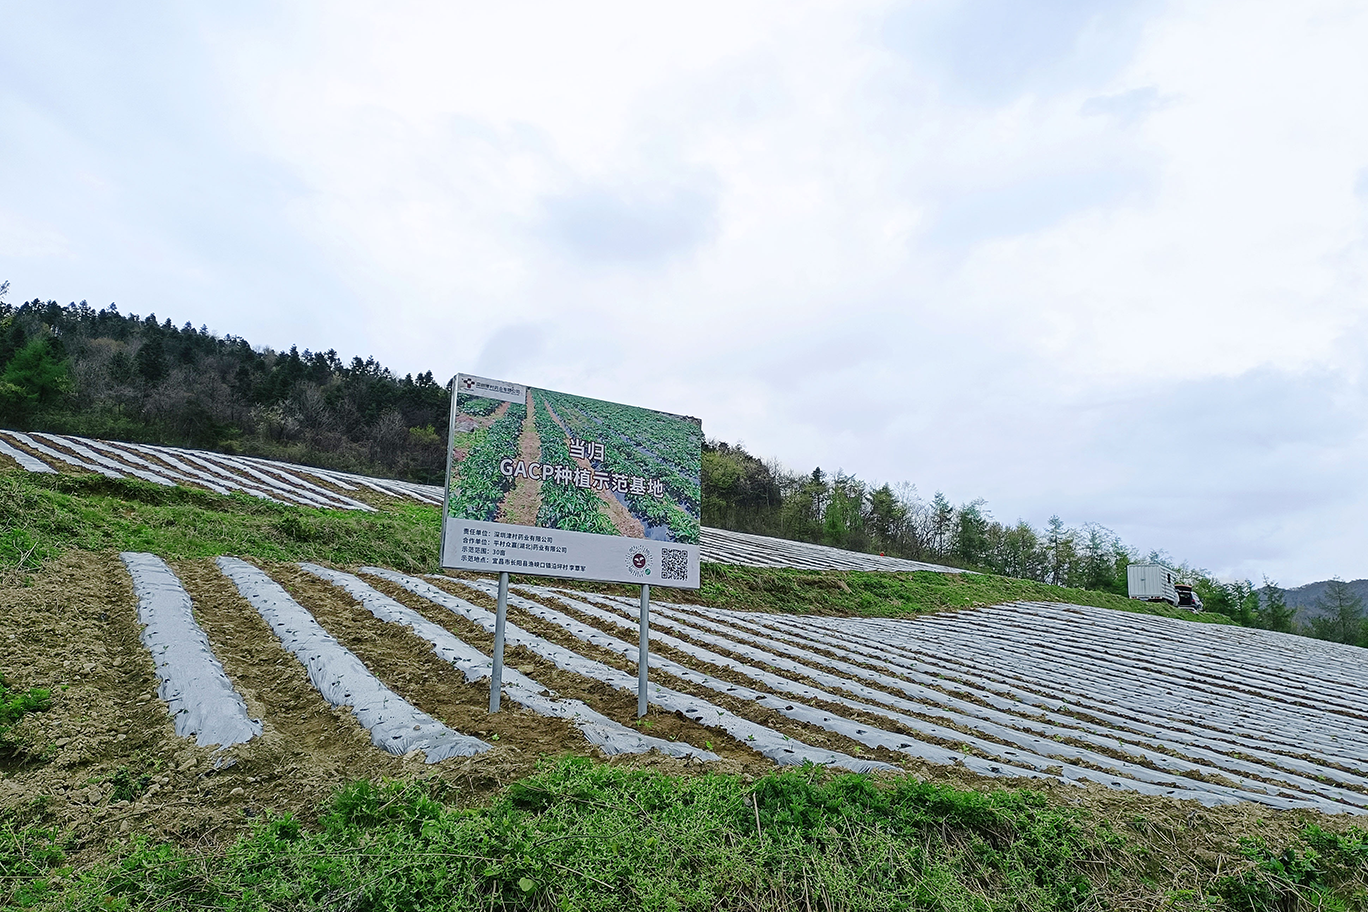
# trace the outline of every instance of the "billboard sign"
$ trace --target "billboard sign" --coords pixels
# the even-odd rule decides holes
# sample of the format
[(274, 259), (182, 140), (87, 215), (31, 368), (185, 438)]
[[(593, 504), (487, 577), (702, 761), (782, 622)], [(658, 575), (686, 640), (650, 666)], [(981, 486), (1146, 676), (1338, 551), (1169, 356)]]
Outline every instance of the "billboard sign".
[(454, 383), (442, 544), (442, 565), (447, 568), (537, 575), (698, 589), (702, 429), (698, 419), (462, 374)]

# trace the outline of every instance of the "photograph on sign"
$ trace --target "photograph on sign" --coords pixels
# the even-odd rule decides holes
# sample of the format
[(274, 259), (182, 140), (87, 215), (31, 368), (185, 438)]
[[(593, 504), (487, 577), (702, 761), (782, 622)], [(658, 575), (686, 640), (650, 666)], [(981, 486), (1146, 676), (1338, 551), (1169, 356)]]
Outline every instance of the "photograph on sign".
[(700, 421), (664, 412), (462, 374), (456, 378), (452, 415), (442, 554), (444, 567), (698, 588), (702, 431)]

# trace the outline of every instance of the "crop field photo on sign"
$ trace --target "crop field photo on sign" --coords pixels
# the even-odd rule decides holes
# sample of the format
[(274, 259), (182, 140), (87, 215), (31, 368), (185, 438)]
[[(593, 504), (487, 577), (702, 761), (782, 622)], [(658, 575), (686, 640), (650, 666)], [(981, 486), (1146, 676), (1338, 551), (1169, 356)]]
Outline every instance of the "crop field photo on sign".
[(699, 456), (702, 430), (696, 423), (648, 410), (529, 388), (526, 402), (504, 402), (458, 393), (454, 426), (451, 516), (465, 519), (698, 544), (701, 497)]
[(449, 477), (443, 531), (443, 566), (494, 572), (539, 572), (550, 576), (697, 587), (700, 537), (702, 428), (700, 422), (673, 414), (460, 374), (453, 382)]

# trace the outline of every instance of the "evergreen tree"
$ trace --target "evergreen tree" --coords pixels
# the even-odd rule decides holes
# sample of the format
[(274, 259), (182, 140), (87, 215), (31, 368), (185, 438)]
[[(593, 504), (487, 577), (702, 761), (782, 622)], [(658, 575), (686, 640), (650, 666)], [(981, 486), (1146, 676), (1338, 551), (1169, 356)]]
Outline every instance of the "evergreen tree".
[(1286, 604), (1285, 593), (1276, 583), (1264, 576), (1264, 586), (1258, 591), (1261, 597), (1257, 617), (1257, 626), (1264, 629), (1289, 633), (1293, 631), (1293, 623), (1295, 611)]
[(39, 411), (55, 406), (69, 388), (69, 373), (61, 342), (55, 339), (37, 338), (28, 343), (12, 356), (0, 374), (0, 423), (27, 429)]
[(1365, 642), (1365, 617), (1363, 600), (1353, 592), (1348, 583), (1335, 576), (1327, 583), (1326, 590), (1316, 601), (1315, 605), (1321, 615), (1312, 619), (1310, 627), (1312, 635), (1318, 638), (1351, 645), (1359, 645)]

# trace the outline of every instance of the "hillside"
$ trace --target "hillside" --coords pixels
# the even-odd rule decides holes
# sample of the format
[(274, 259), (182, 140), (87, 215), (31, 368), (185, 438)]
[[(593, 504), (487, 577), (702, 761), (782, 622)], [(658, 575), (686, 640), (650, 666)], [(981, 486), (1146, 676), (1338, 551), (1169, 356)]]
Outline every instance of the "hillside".
[[(1331, 581), (1322, 580), (1285, 590), (1285, 599), (1288, 607), (1295, 610), (1297, 620), (1305, 623), (1325, 613), (1316, 605), (1325, 598), (1327, 588)], [(1350, 580), (1347, 584), (1352, 594), (1368, 603), (1368, 579)]]
[[(155, 317), (120, 313), (113, 304), (99, 311), (83, 302), (64, 306), (36, 299), (14, 308), (0, 300), (0, 428), (77, 434), (95, 438), (206, 449), (225, 454), (265, 457), (332, 470), (431, 484), (441, 481), (449, 395), (431, 371), (400, 376), (371, 358), (345, 360), (334, 351), (257, 349), (244, 339)], [(924, 499), (911, 484), (872, 483), (846, 471), (793, 472), (727, 442), (707, 440), (702, 459), (701, 523), (714, 528), (982, 571), (1059, 586), (1125, 595), (1126, 564), (1142, 556), (1096, 522), (1070, 526), (1054, 516), (1044, 528), (996, 519), (982, 499), (953, 504), (940, 492)], [(1278, 622), (1260, 616), (1250, 583), (1222, 583), (1200, 570), (1188, 570), (1210, 610), (1249, 625), (1282, 629)]]
[[(1368, 842), (1358, 821), (1368, 805), (1362, 673), (1350, 647), (1113, 608), (1135, 604), (1103, 593), (960, 572), (789, 569), (709, 563), (699, 594), (656, 591), (649, 714), (637, 721), (631, 590), (514, 577), (504, 712), (488, 714), (491, 582), (472, 573), (434, 577), (437, 511), (419, 487), (262, 461), (44, 437), (46, 449), (144, 472), (149, 478), (0, 467), (0, 671), (6, 680), (0, 788), (0, 902), (44, 908), (448, 908), (809, 908), (957, 907), (967, 891), (985, 908), (1283, 908), (1330, 903), (1361, 909), (1368, 891)], [(149, 480), (195, 468), (200, 484)]]

